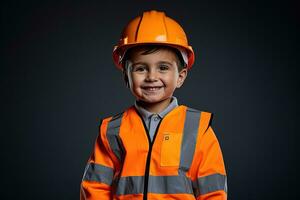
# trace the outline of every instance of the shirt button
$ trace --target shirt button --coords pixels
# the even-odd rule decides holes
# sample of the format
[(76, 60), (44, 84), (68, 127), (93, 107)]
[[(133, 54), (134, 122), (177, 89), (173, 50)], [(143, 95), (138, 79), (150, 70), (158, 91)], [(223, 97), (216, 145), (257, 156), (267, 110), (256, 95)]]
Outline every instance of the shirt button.
[(158, 121), (159, 119), (158, 115), (157, 117), (156, 115), (154, 118), (154, 121)]

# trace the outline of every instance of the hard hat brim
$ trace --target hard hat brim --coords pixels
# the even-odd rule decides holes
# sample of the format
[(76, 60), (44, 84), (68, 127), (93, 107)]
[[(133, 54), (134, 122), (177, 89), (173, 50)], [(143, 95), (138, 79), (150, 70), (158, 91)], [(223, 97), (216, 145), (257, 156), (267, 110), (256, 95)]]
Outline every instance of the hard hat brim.
[(145, 42), (141, 43), (126, 44), (115, 46), (113, 50), (113, 60), (115, 65), (121, 70), (123, 70), (123, 61), (122, 63), (125, 54), (130, 48), (143, 45), (158, 45), (171, 47), (180, 50), (178, 51), (182, 51), (182, 50), (186, 52), (188, 61), (187, 60), (186, 66), (187, 64), (187, 69), (191, 69), (191, 68), (194, 63), (195, 57), (194, 52), (191, 46), (185, 46), (167, 43), (165, 42), (159, 42), (155, 43), (151, 42), (147, 43), (148, 42)]

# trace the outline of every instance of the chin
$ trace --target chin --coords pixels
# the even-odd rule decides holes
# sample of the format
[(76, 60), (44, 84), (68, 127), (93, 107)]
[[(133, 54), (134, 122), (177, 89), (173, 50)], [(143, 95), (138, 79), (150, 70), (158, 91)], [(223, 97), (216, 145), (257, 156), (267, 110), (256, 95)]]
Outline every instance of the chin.
[(160, 98), (138, 98), (138, 102), (139, 101), (146, 103), (153, 104), (158, 103), (164, 100)]
[(142, 101), (149, 104), (153, 104), (161, 102), (161, 100), (152, 100), (146, 99), (148, 100), (140, 100)]
[(141, 101), (151, 104), (159, 103), (164, 101), (168, 99), (169, 98), (149, 98), (145, 99), (141, 99)]

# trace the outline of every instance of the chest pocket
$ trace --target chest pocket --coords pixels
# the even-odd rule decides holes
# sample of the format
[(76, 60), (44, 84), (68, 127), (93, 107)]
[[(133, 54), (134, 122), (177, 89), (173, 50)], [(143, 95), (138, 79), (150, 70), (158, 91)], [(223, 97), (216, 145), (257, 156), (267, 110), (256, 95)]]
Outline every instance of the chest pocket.
[(161, 166), (178, 166), (180, 162), (181, 140), (182, 142), (182, 133), (164, 133), (163, 135), (163, 139), (161, 147), (161, 163), (160, 161)]

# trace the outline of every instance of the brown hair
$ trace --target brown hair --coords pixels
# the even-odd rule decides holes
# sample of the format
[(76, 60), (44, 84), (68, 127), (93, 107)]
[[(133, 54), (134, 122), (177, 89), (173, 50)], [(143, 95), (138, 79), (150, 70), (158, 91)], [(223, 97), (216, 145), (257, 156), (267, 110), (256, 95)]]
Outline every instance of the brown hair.
[(177, 58), (177, 61), (176, 61), (178, 68), (179, 73), (186, 65), (179, 50), (178, 50), (175, 48), (168, 46), (166, 46), (149, 44), (147, 45), (141, 45), (129, 48), (126, 52), (122, 60), (123, 66), (125, 70), (127, 68), (126, 63), (126, 61), (131, 59), (131, 56), (134, 51), (142, 51), (141, 55), (146, 55), (154, 53), (162, 49), (168, 50), (174, 52)]

